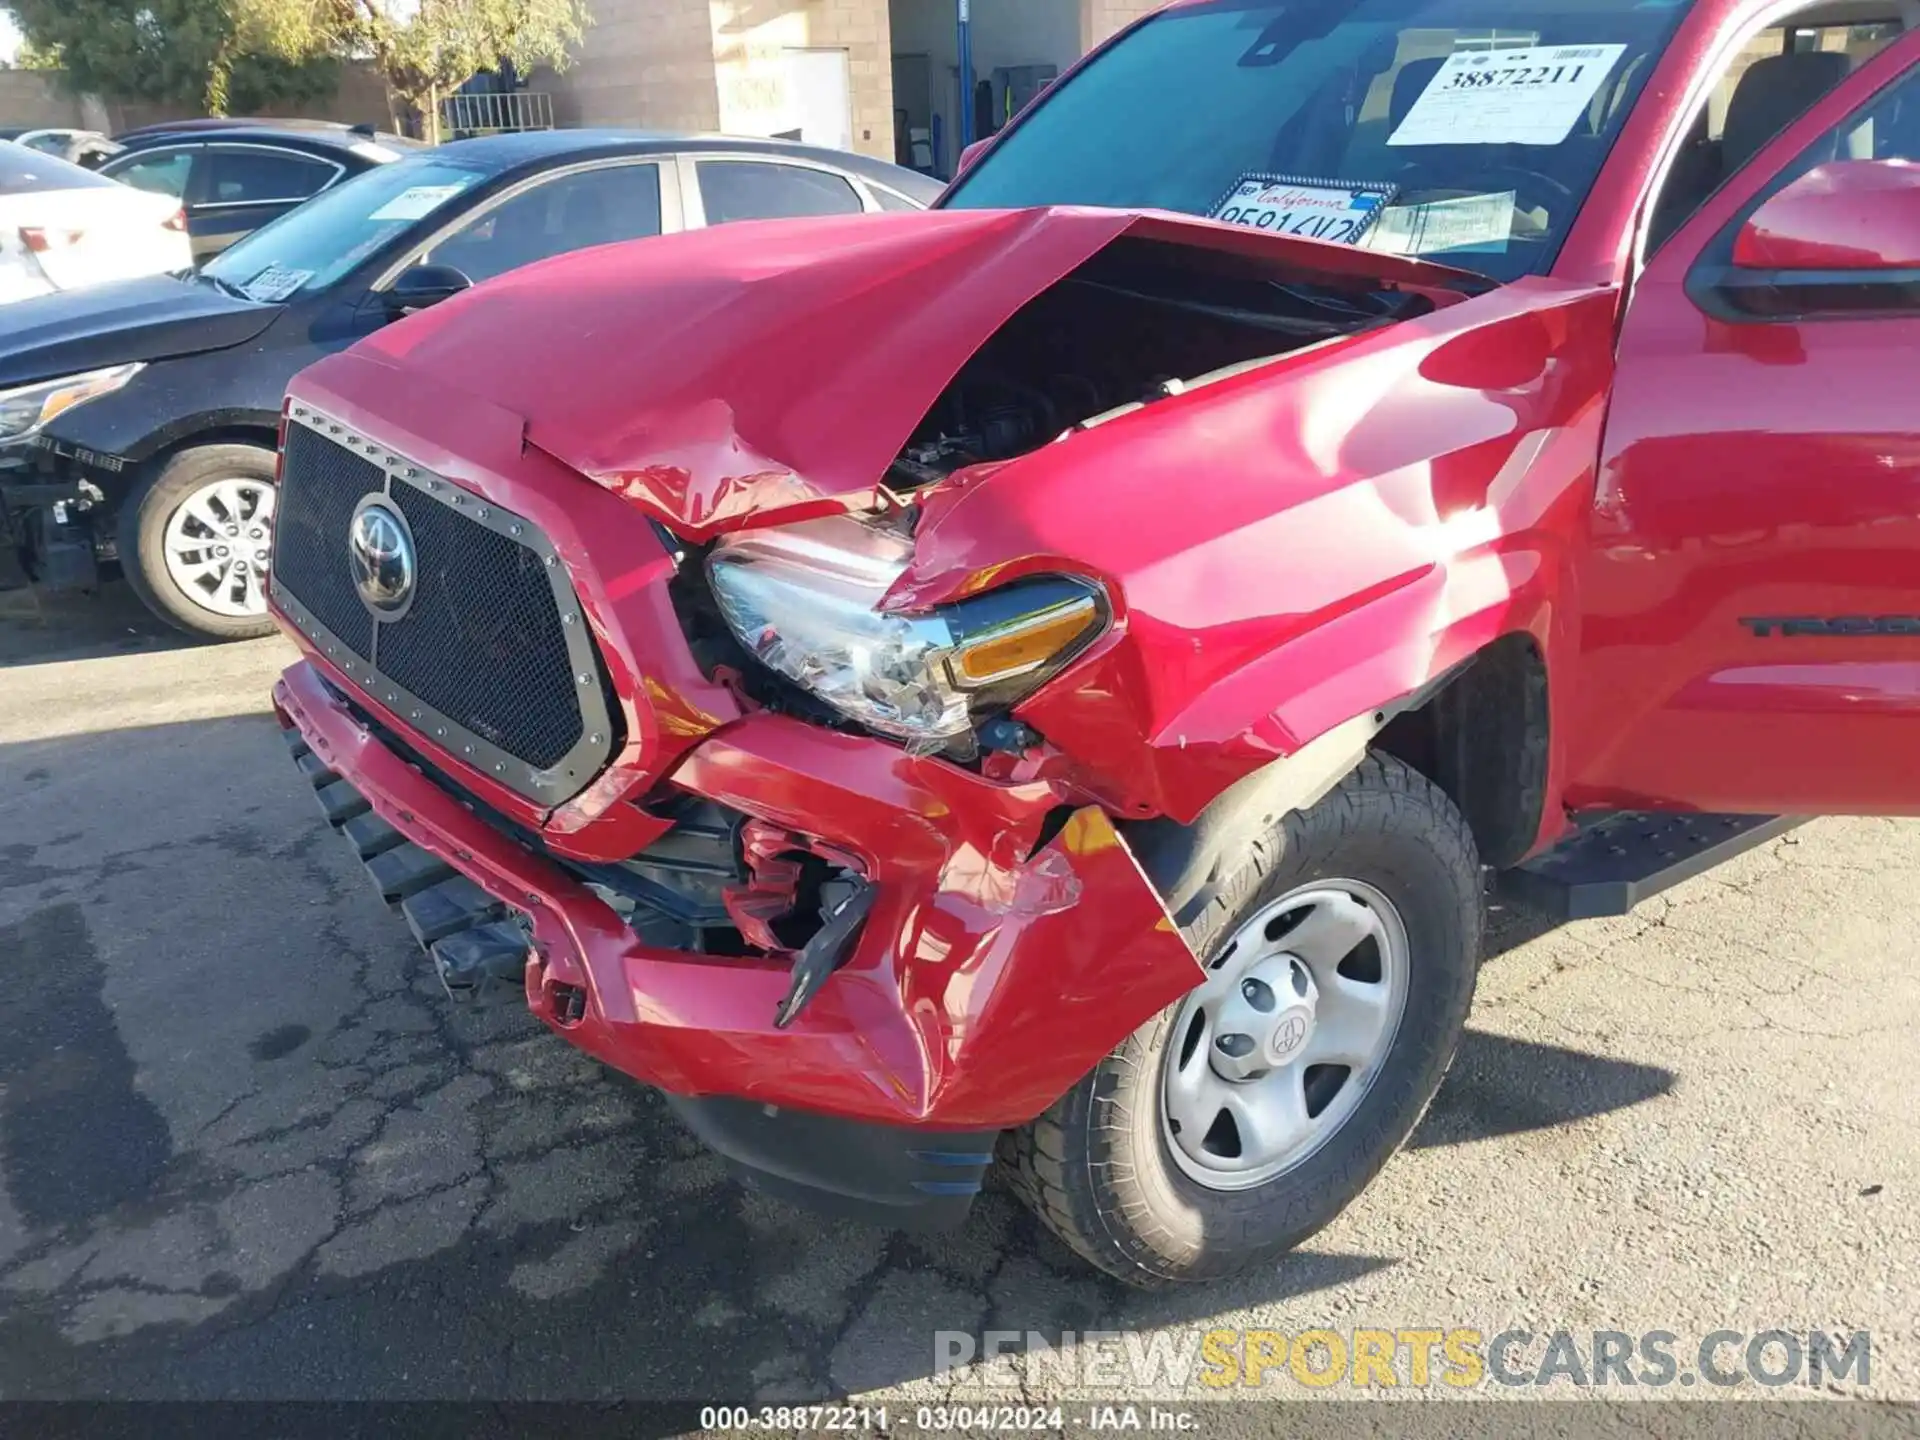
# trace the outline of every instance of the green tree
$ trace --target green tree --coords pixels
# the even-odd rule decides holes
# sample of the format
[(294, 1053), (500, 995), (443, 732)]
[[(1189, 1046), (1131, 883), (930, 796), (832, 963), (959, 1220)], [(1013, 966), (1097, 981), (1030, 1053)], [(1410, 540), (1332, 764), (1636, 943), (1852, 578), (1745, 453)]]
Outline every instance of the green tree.
[(73, 88), (122, 100), (199, 105), (212, 115), (251, 111), (282, 103), (297, 103), (330, 94), (338, 84), (337, 52), (304, 20), (304, 0), (118, 0), (5, 0), (30, 54), (57, 58)]
[(13, 63), (14, 68), (26, 70), (57, 70), (65, 68), (59, 48), (46, 49), (36, 46), (30, 41), (23, 40), (16, 52)]
[(393, 94), (421, 111), (429, 141), (439, 140), (439, 100), (477, 73), (509, 62), (522, 74), (544, 64), (558, 71), (570, 63), (569, 47), (581, 37), (589, 20), (585, 0), (302, 0), (313, 5), (310, 22), (333, 52), (370, 57)]

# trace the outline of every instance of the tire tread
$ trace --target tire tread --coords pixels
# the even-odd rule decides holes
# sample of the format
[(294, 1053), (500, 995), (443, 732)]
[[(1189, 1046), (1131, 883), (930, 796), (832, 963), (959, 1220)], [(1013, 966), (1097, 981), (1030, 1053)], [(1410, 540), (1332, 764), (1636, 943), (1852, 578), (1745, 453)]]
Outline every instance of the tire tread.
[(1457, 912), (1465, 918), (1468, 967), (1464, 993), (1451, 993), (1439, 1040), (1412, 1055), (1426, 1092), (1411, 1122), (1390, 1138), (1379, 1124), (1319, 1191), (1342, 1198), (1328, 1213), (1316, 1213), (1307, 1196), (1296, 1196), (1279, 1217), (1250, 1205), (1226, 1208), (1226, 1234), (1208, 1233), (1204, 1245), (1176, 1235), (1156, 1215), (1123, 1153), (1133, 1121), (1122, 1080), (1156, 1056), (1150, 1036), (1173, 1019), (1171, 1010), (1149, 1022), (1036, 1120), (1001, 1137), (999, 1156), (1010, 1187), (1071, 1250), (1100, 1269), (1140, 1289), (1217, 1278), (1294, 1247), (1329, 1220), (1376, 1175), (1423, 1116), (1447, 1069), (1471, 998), (1471, 970), (1479, 957), (1482, 898), (1477, 850), (1465, 819), (1433, 782), (1396, 758), (1373, 752), (1314, 808), (1284, 816), (1273, 839), (1257, 841), (1182, 929), (1196, 953), (1208, 956), (1288, 857), (1313, 858), (1343, 849), (1358, 835), (1414, 831), (1432, 843), (1455, 882)]

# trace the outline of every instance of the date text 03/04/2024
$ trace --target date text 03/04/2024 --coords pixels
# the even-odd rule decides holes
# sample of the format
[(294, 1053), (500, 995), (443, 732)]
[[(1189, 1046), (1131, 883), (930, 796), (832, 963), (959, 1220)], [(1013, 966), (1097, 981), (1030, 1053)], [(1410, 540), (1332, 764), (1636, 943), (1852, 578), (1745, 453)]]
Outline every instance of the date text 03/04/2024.
[(1036, 1433), (1155, 1431), (1161, 1433), (1191, 1433), (1199, 1427), (1193, 1411), (1153, 1404), (1096, 1404), (1077, 1406), (982, 1405), (896, 1407), (851, 1405), (733, 1407), (717, 1406), (702, 1409), (699, 1428), (707, 1433), (836, 1433), (859, 1434), (907, 1430), (917, 1433)]

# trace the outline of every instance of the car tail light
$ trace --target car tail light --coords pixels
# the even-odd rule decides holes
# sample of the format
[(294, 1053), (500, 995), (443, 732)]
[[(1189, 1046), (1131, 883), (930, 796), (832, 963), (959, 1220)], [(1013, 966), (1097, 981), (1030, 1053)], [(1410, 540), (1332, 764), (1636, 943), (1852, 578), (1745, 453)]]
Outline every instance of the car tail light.
[(162, 222), (163, 230), (175, 233), (186, 233), (188, 226), (185, 212), (182, 208), (177, 209)]
[(52, 229), (36, 227), (22, 227), (19, 232), (26, 249), (36, 255), (77, 245), (84, 237), (85, 231), (66, 229)]

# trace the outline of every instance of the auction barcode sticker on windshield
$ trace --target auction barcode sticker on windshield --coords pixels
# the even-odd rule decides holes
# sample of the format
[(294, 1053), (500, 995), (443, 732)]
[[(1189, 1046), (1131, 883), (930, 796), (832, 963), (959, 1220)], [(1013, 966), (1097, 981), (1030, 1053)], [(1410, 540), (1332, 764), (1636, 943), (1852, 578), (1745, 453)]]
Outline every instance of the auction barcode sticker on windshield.
[(1626, 51), (1625, 44), (1573, 46), (1552, 46), (1453, 52), (1386, 142), (1395, 147), (1488, 144), (1558, 145), (1566, 140)]
[(410, 221), (424, 218), (439, 206), (466, 188), (465, 182), (455, 184), (411, 187), (388, 201), (369, 216), (372, 221)]
[(1344, 244), (1357, 244), (1397, 192), (1392, 184), (1350, 182), (1252, 174), (1243, 177), (1211, 213), (1209, 218), (1252, 229)]

